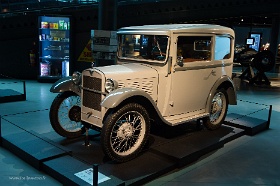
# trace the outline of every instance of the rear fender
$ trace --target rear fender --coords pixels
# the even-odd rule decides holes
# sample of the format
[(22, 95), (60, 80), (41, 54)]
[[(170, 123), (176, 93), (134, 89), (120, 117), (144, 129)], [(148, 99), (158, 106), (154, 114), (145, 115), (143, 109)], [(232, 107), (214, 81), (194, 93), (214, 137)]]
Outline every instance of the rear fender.
[(210, 93), (208, 97), (208, 99), (206, 105), (206, 112), (210, 112), (210, 106), (212, 103), (212, 99), (217, 89), (219, 89), (222, 84), (228, 84), (226, 85), (228, 86), (224, 87), (226, 91), (228, 96), (228, 100), (230, 105), (236, 105), (237, 103), (237, 96), (234, 84), (230, 77), (226, 76), (224, 76), (216, 82), (212, 88)]
[(72, 76), (67, 76), (69, 77), (65, 77), (60, 79), (54, 83), (50, 89), (50, 92), (56, 93), (67, 92), (65, 91), (70, 91), (74, 92), (80, 96), (81, 95), (81, 91), (79, 85), (76, 85), (72, 80)]

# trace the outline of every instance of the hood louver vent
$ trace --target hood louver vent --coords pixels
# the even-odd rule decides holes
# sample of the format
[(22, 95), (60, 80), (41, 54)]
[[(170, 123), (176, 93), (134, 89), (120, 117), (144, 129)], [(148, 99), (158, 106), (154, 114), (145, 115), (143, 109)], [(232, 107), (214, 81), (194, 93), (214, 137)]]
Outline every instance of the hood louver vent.
[(147, 93), (152, 96), (154, 94), (154, 90), (155, 82), (156, 78), (151, 78), (153, 79), (135, 79), (131, 80), (131, 79), (126, 80), (126, 82), (120, 81), (118, 81), (118, 88), (130, 87), (133, 88), (141, 89)]
[(143, 90), (149, 94), (151, 95), (153, 92), (153, 84), (154, 82), (150, 80), (143, 80), (142, 83), (143, 87), (142, 85), (142, 90)]
[(140, 89), (140, 82), (138, 81), (134, 81), (132, 82), (128, 82), (128, 87), (130, 87)]

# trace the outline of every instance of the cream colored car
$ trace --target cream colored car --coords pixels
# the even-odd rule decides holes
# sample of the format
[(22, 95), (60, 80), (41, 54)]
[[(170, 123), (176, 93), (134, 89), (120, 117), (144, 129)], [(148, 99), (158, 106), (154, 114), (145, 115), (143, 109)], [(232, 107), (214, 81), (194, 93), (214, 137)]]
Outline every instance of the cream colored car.
[(174, 24), (170, 25), (153, 25), (128, 27), (119, 29), (117, 33), (118, 41), (117, 65), (90, 68), (83, 71), (81, 75), (81, 120), (83, 125), (101, 131), (101, 143), (105, 154), (114, 160), (120, 162), (128, 161), (136, 157), (145, 144), (150, 132), (150, 126), (159, 123), (174, 126), (194, 120), (202, 120), (206, 128), (211, 130), (218, 129), (224, 121), (229, 104), (236, 104), (236, 91), (231, 77), (233, 65), (234, 43), (234, 31), (229, 28), (217, 25), (197, 24)]

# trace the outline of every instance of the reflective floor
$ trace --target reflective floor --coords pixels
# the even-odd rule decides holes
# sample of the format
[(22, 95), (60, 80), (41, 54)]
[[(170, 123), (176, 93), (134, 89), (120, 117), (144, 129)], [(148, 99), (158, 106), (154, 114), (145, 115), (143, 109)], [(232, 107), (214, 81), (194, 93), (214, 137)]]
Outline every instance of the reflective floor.
[[(279, 146), (280, 142), (280, 83), (278, 74), (270, 74), (271, 86), (250, 86), (246, 83), (242, 83), (238, 95), (238, 105), (229, 107), (229, 112), (239, 113), (262, 119), (267, 120), (269, 104), (273, 107), (270, 129), (254, 136), (243, 136), (235, 140), (228, 143), (222, 148), (202, 157), (196, 162), (190, 165), (174, 171), (155, 180), (145, 185), (231, 185), (280, 185), (280, 150)], [(17, 125), (25, 130), (31, 130), (41, 134), (54, 133), (48, 121), (48, 110), (56, 94), (50, 93), (49, 90), (52, 84), (48, 83), (39, 83), (36, 81), (26, 81), (26, 88), (27, 100), (23, 101), (6, 103), (0, 103), (0, 114), (2, 118), (1, 123), (3, 127), (2, 134), (13, 133), (13, 129), (9, 127), (12, 123)], [(62, 184), (45, 173), (37, 170), (4, 148), (0, 147), (0, 185), (19, 185), (24, 186), (44, 184), (53, 186)], [(7, 85), (1, 84), (0, 90), (6, 87), (21, 90), (21, 86), (12, 84)]]

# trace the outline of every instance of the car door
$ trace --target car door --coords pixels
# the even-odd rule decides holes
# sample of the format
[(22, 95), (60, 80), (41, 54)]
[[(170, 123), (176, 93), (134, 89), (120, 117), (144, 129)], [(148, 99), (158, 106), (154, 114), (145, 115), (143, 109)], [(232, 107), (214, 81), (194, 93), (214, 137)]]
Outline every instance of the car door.
[(197, 114), (201, 114), (205, 112), (206, 101), (209, 95), (210, 90), (217, 79), (217, 75), (215, 69), (215, 65), (212, 61), (213, 57), (213, 35), (177, 35), (177, 40), (175, 46), (177, 49), (177, 57), (173, 60), (174, 67), (171, 73), (172, 78), (170, 106), (170, 115), (185, 114), (189, 116)]

